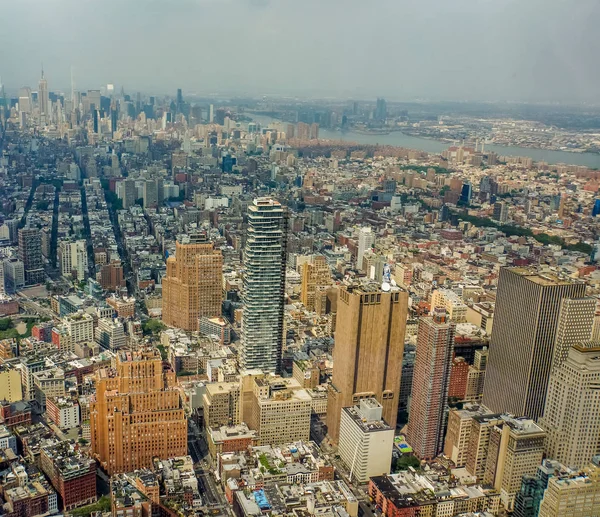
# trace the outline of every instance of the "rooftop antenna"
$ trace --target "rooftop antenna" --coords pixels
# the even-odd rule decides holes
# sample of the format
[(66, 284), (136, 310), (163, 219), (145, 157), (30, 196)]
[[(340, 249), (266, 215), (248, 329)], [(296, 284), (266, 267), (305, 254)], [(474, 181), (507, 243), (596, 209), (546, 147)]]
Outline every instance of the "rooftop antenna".
[(74, 80), (73, 71), (73, 67), (72, 64), (70, 68), (71, 78), (71, 98), (72, 104), (74, 101)]

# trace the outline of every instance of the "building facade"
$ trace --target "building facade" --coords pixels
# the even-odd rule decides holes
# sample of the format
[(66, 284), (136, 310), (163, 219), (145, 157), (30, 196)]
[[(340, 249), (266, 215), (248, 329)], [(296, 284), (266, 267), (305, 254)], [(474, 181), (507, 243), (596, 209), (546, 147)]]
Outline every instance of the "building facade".
[(408, 305), (408, 293), (397, 288), (385, 291), (376, 284), (365, 286), (351, 286), (340, 288), (337, 305), (337, 320), (333, 355), (334, 361), (332, 381), (329, 387), (327, 418), (328, 434), (333, 441), (337, 443), (342, 408), (356, 405), (361, 399), (375, 397), (383, 407), (383, 418), (388, 425), (395, 429), (399, 402), (404, 343)]
[(566, 298), (582, 298), (585, 294), (585, 284), (524, 268), (501, 268), (495, 309), (494, 330), (492, 334), (483, 395), (483, 404), (494, 412), (503, 412), (538, 419), (543, 413), (558, 325), (561, 301)]
[(163, 302), (162, 319), (165, 324), (191, 331), (197, 331), (199, 327), (199, 317), (221, 317), (222, 291), (222, 272), (223, 258), (221, 252), (214, 249), (214, 244), (207, 241), (205, 236), (199, 234), (190, 236), (176, 242), (176, 256), (167, 258), (167, 276), (162, 280), (163, 290)]
[(109, 474), (128, 472), (152, 465), (153, 458), (168, 458), (187, 454), (187, 421), (176, 385), (175, 373), (165, 370), (159, 352), (155, 349), (147, 349), (134, 352), (117, 352), (115, 369), (101, 369), (96, 372), (96, 394), (90, 403), (90, 423), (92, 452)]
[(434, 459), (443, 449), (443, 432), (446, 422), (448, 406), (448, 394), (452, 363), (455, 330), (456, 324), (448, 319), (445, 309), (441, 308), (434, 308), (433, 316), (420, 318), (417, 336), (417, 347), (413, 378), (412, 395), (409, 413), (408, 431), (406, 437), (416, 456), (421, 459)]
[(552, 370), (549, 383), (544, 414), (540, 421), (540, 426), (547, 431), (546, 452), (548, 457), (571, 467), (583, 468), (591, 462), (593, 457), (600, 453), (600, 343), (586, 343), (571, 347), (566, 360)]
[(280, 373), (283, 342), (283, 324), (287, 230), (287, 213), (280, 203), (270, 198), (257, 198), (248, 208), (248, 223), (246, 241), (244, 252), (244, 263), (245, 269), (242, 293), (243, 306), (241, 339), (240, 364), (243, 369), (261, 368), (264, 372)]

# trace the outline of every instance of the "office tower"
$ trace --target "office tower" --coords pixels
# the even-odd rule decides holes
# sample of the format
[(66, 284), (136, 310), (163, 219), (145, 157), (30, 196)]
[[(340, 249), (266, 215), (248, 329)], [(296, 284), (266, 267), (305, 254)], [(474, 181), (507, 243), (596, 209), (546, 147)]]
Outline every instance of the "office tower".
[(287, 213), (280, 203), (270, 198), (257, 198), (248, 208), (248, 223), (244, 257), (245, 272), (243, 282), (242, 299), (244, 304), (242, 319), (242, 340), (240, 362), (242, 369), (261, 369), (266, 372), (280, 372), (283, 341), (283, 323), (287, 229)]
[(386, 119), (387, 117), (387, 104), (384, 98), (378, 98), (376, 102), (375, 117), (373, 117), (377, 120), (382, 121)]
[(45, 278), (45, 274), (42, 256), (41, 241), (41, 234), (40, 230), (33, 228), (20, 228), (18, 234), (18, 251), (19, 259), (23, 264), (25, 280), (25, 285), (32, 285), (44, 282)]
[(539, 418), (543, 412), (558, 325), (561, 302), (564, 298), (583, 298), (586, 284), (525, 268), (501, 268), (498, 285), (494, 319), (494, 330), (492, 334), (483, 395), (483, 404), (494, 412), (506, 412), (515, 415), (524, 415), (534, 419)]
[(100, 122), (100, 113), (99, 109), (94, 109), (92, 113), (93, 123), (93, 131), (95, 134), (99, 134)]
[(223, 126), (225, 122), (225, 118), (226, 112), (224, 108), (217, 108), (216, 112), (215, 113), (215, 121), (218, 125)]
[(208, 241), (205, 235), (199, 234), (194, 234), (180, 238), (176, 243), (176, 256), (167, 258), (167, 268), (166, 277), (162, 280), (163, 290), (163, 308), (162, 319), (165, 324), (191, 331), (197, 331), (199, 327), (199, 318), (204, 317), (221, 317), (222, 291), (222, 273), (223, 259), (221, 251), (214, 249), (214, 244)]
[(182, 406), (174, 372), (165, 370), (160, 354), (155, 348), (132, 352), (117, 352), (114, 369), (100, 369), (95, 372), (96, 395), (90, 402), (90, 423), (92, 452), (109, 475), (131, 471), (152, 466), (154, 458), (164, 459), (187, 454), (187, 420)]
[(456, 324), (449, 319), (445, 309), (435, 307), (431, 317), (424, 317), (419, 320), (415, 365), (413, 377), (412, 398), (410, 405), (408, 428), (406, 439), (419, 459), (433, 459), (442, 451), (444, 434), (448, 408), (448, 392), (452, 362), (455, 330)]
[(376, 399), (372, 398), (361, 399), (358, 405), (342, 408), (338, 453), (345, 464), (350, 474), (348, 479), (361, 483), (367, 483), (371, 477), (390, 474), (395, 428), (388, 425), (382, 418), (383, 407)]
[(516, 494), (515, 499), (513, 517), (538, 517), (540, 504), (544, 496), (544, 492), (548, 485), (549, 479), (554, 476), (567, 477), (572, 477), (575, 473), (558, 462), (545, 459), (538, 468), (535, 476), (531, 475), (524, 476), (521, 485), (520, 491)]
[(546, 432), (530, 419), (517, 419), (503, 414), (500, 422), (490, 429), (489, 444), (483, 482), (487, 485), (492, 485), (500, 494), (501, 500), (504, 506), (509, 512), (513, 512), (515, 497), (520, 489), (523, 476), (528, 475), (534, 475), (543, 458)]
[(387, 284), (383, 289), (376, 284), (343, 287), (339, 289), (337, 308), (337, 320), (333, 355), (334, 363), (332, 381), (329, 387), (327, 418), (328, 433), (333, 442), (338, 442), (340, 421), (342, 408), (356, 405), (360, 399), (372, 397), (376, 398), (383, 407), (383, 419), (394, 429), (396, 425), (398, 408), (405, 334), (408, 305), (408, 293), (397, 288), (390, 289)]
[(593, 334), (594, 319), (596, 312), (597, 299), (592, 297), (570, 299), (566, 298), (561, 301), (553, 353), (552, 369), (558, 367), (566, 360), (571, 346), (592, 340)]
[(302, 265), (301, 301), (309, 311), (315, 311), (315, 295), (318, 289), (326, 287), (331, 283), (331, 274), (329, 266), (324, 256), (318, 255), (310, 257), (310, 261), (306, 262)]
[(79, 280), (84, 280), (88, 269), (88, 260), (87, 249), (85, 240), (78, 240), (73, 242), (65, 241), (60, 241), (59, 245), (58, 254), (59, 262), (62, 276), (69, 277)]
[(600, 199), (596, 199), (593, 206), (592, 211), (592, 217), (595, 217), (599, 215), (600, 213)]
[(156, 208), (158, 205), (158, 199), (157, 184), (155, 180), (146, 180), (143, 185), (143, 208)]
[(41, 80), (40, 78), (38, 89), (38, 99), (40, 115), (40, 120), (42, 125), (51, 123), (51, 113), (49, 95), (47, 80), (45, 78), (43, 69), (42, 68)]
[(250, 415), (244, 416), (250, 429), (257, 431), (259, 445), (278, 445), (300, 441), (308, 441), (310, 434), (311, 406), (312, 400), (307, 391), (301, 387), (296, 379), (269, 375), (267, 376), (256, 376), (253, 380), (253, 392)]
[(463, 183), (463, 184), (461, 188), (461, 192), (459, 200), (459, 204), (460, 203), (464, 205), (469, 205), (471, 200), (472, 194), (472, 187), (470, 183), (468, 182)]
[(177, 101), (176, 99), (177, 111), (181, 113), (181, 109), (183, 102), (182, 89), (178, 87), (177, 92)]
[(547, 456), (571, 467), (582, 468), (590, 462), (592, 458), (600, 452), (600, 343), (585, 343), (572, 346), (565, 361), (552, 369), (548, 386), (544, 415), (540, 420), (540, 425), (547, 431), (546, 452)]
[(538, 517), (600, 517), (600, 456), (595, 456), (588, 468), (583, 473), (568, 477), (551, 477), (548, 481), (548, 487), (544, 493), (544, 496), (540, 505)]
[(137, 194), (135, 180), (131, 179), (127, 179), (123, 181), (123, 191), (122, 204), (123, 208), (127, 210), (131, 207), (135, 205)]
[(493, 219), (501, 223), (505, 223), (508, 219), (508, 205), (504, 202), (497, 202), (494, 204)]
[(363, 269), (363, 258), (366, 251), (371, 249), (374, 245), (375, 237), (370, 227), (364, 227), (359, 230), (358, 241), (357, 261), (356, 263), (358, 271)]
[(110, 116), (111, 126), (111, 134), (113, 134), (117, 131), (118, 127), (118, 117), (119, 113), (118, 111), (117, 104), (114, 100), (111, 104)]

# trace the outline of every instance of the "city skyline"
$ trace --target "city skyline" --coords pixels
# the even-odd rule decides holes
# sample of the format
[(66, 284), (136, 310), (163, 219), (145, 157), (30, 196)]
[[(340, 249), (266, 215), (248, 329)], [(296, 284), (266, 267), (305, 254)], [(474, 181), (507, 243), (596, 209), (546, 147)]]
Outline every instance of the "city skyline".
[[(590, 36), (563, 39), (564, 33), (590, 34), (600, 15), (597, 5), (591, 0), (582, 0), (574, 10), (564, 2), (533, 0), (518, 3), (517, 12), (499, 3), (468, 3), (464, 0), (450, 4), (436, 0), (421, 4), (384, 0), (376, 9), (353, 0), (342, 7), (339, 2), (304, 2), (301, 7), (288, 0), (277, 2), (266, 0), (188, 0), (168, 4), (161, 0), (120, 2), (110, 0), (102, 10), (91, 12), (85, 4), (68, 0), (49, 3), (33, 0), (10, 4), (4, 11), (8, 18), (29, 22), (9, 24), (0, 36), (0, 48), (13, 49), (0, 57), (2, 79), (14, 88), (37, 81), (42, 60), (48, 80), (69, 92), (71, 65), (75, 70), (76, 81), (86, 78), (85, 87), (113, 82), (131, 89), (173, 91), (179, 86), (188, 91), (264, 94), (305, 94), (367, 99), (382, 95), (394, 100), (493, 100), (600, 103), (595, 86), (600, 78), (593, 60), (599, 49), (598, 41)], [(186, 61), (191, 48), (203, 48), (221, 38), (221, 57), (204, 67), (201, 60)], [(111, 26), (117, 36), (98, 44), (86, 38), (90, 23)], [(68, 33), (44, 22), (48, 16), (69, 17), (71, 24)], [(155, 46), (152, 33), (170, 34), (168, 47)], [(45, 33), (47, 46), (32, 48), (33, 36)], [(247, 41), (255, 42), (256, 50), (248, 60), (242, 52)], [(226, 36), (219, 31), (218, 19), (229, 20)], [(529, 31), (529, 20), (536, 20), (540, 30)], [(15, 49), (8, 44), (18, 35), (21, 44)], [(294, 45), (271, 45), (276, 41), (294, 41)], [(135, 18), (142, 32), (126, 22)], [(271, 53), (259, 52), (260, 46), (271, 48)], [(325, 55), (326, 59), (309, 59), (314, 55)], [(481, 73), (483, 65), (494, 73)], [(312, 39), (305, 29), (313, 26)], [(469, 58), (463, 58), (466, 47), (470, 50)], [(35, 64), (31, 55), (40, 56)], [(109, 54), (117, 58), (106, 61)], [(400, 26), (389, 20), (400, 20)], [(199, 25), (203, 30), (190, 30)]]

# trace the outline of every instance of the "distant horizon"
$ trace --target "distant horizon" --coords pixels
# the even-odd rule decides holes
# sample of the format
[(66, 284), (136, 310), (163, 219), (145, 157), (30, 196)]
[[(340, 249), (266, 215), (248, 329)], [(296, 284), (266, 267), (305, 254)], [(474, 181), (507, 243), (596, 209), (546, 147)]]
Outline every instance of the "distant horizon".
[(596, 0), (579, 0), (575, 4), (561, 0), (508, 0), (504, 2), (461, 0), (421, 0), (381, 0), (372, 3), (359, 0), (214, 0), (106, 0), (100, 4), (78, 0), (21, 0), (4, 3), (2, 12), (5, 23), (0, 34), (0, 76), (13, 88), (37, 85), (43, 63), (51, 88), (70, 91), (70, 70), (73, 66), (76, 86), (117, 82), (130, 91), (174, 92), (177, 87), (206, 96), (216, 92), (224, 96), (291, 96), (345, 99), (370, 99), (379, 96), (394, 101), (519, 102), (583, 106), (600, 104), (600, 69), (597, 65), (600, 41), (595, 32), (600, 23), (600, 3)]
[[(441, 104), (474, 105), (517, 105), (547, 107), (553, 106), (567, 108), (600, 108), (600, 101), (592, 102), (561, 101), (557, 100), (536, 101), (513, 99), (463, 99), (438, 97), (440, 98), (407, 98), (401, 99), (383, 95), (378, 95), (357, 97), (328, 94), (324, 92), (267, 92), (242, 92), (238, 90), (229, 90), (225, 89), (221, 92), (200, 92), (189, 90), (181, 86), (175, 87), (172, 92), (165, 92), (163, 88), (155, 90), (129, 88), (123, 85), (124, 90), (127, 95), (133, 96), (139, 93), (148, 97), (152, 96), (160, 98), (176, 98), (177, 88), (182, 88), (183, 98), (195, 97), (221, 100), (246, 98), (258, 101), (263, 99), (270, 100), (289, 100), (325, 102), (356, 102), (375, 103), (378, 98), (384, 98), (388, 104), (421, 104), (426, 105)], [(33, 92), (37, 92), (40, 76), (33, 84), (23, 84), (19, 86), (7, 83), (4, 76), (0, 74), (0, 86), (4, 86), (7, 97), (17, 96), (19, 88), (29, 87)], [(44, 74), (50, 92), (62, 94), (68, 98), (72, 86), (53, 88), (52, 76), (45, 67)], [(117, 83), (106, 82), (98, 86), (87, 86), (83, 88), (75, 86), (74, 91), (83, 92), (90, 90), (101, 90), (109, 84), (114, 84), (114, 95), (120, 96), (121, 85)]]

